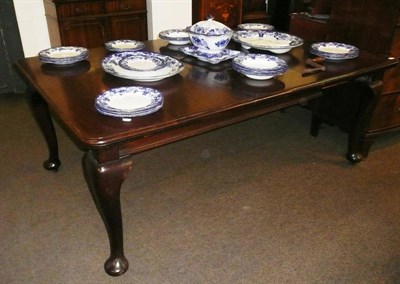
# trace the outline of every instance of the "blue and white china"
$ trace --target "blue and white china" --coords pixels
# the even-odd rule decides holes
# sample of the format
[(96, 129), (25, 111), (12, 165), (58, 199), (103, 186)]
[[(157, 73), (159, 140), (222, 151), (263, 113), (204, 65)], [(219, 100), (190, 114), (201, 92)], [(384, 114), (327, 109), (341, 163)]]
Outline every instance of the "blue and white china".
[(287, 63), (283, 60), (275, 56), (264, 54), (241, 54), (232, 60), (232, 68), (238, 72), (243, 74), (250, 78), (258, 80), (264, 80), (269, 79), (275, 76), (281, 75), (287, 71), (288, 67)]
[(351, 59), (359, 56), (359, 49), (354, 46), (342, 43), (334, 42), (319, 42), (311, 45), (310, 50), (311, 53), (320, 57), (322, 57), (328, 60), (338, 60)]
[(300, 46), (304, 43), (302, 39), (298, 37), (285, 33), (270, 31), (266, 31), (242, 30), (234, 33), (232, 38), (237, 42), (241, 43), (242, 47), (247, 48), (253, 48), (263, 50), (267, 50), (274, 53), (279, 54), (285, 53), (291, 50), (292, 48)]
[(216, 53), (215, 52), (211, 53), (200, 48), (195, 46), (188, 46), (186, 47), (181, 47), (180, 50), (184, 53), (191, 56), (195, 57), (200, 60), (206, 62), (208, 62), (214, 64), (220, 63), (220, 62), (234, 58), (240, 54), (242, 52), (238, 51), (229, 49), (223, 49)]
[(87, 59), (89, 55), (88, 49), (83, 47), (69, 46), (61, 46), (59, 47), (55, 47), (46, 49), (39, 52), (39, 59), (44, 63), (49, 63), (57, 65), (67, 65), (82, 61)]
[(190, 39), (187, 31), (183, 29), (168, 29), (170, 30), (165, 30), (160, 32), (159, 35), (160, 38), (164, 40), (167, 40), (170, 44), (177, 45), (183, 45), (188, 44), (190, 43)]
[(116, 40), (112, 41), (109, 41), (105, 43), (105, 47), (110, 51), (116, 52), (135, 51), (137, 51), (145, 48), (145, 44), (143, 42), (135, 40)]
[[(137, 51), (135, 52), (131, 52), (113, 53), (105, 57), (102, 61), (102, 67), (104, 71), (117, 77), (134, 80), (136, 81), (147, 82), (158, 81), (175, 75), (181, 72), (184, 68), (183, 63), (169, 56), (153, 52), (147, 52)], [(120, 61), (125, 58), (132, 56), (148, 55), (149, 54), (160, 59), (165, 62), (165, 66), (161, 68), (156, 70), (146, 71), (129, 70), (124, 68), (120, 66)]]
[(201, 49), (207, 50), (210, 52), (218, 52), (226, 47), (230, 41), (233, 34), (233, 32), (230, 28), (219, 22), (212, 19), (207, 19), (209, 20), (199, 22), (189, 27), (188, 30), (189, 36), (192, 44)]
[(128, 70), (143, 71), (155, 71), (165, 67), (166, 66), (166, 62), (157, 54), (149, 52), (150, 53), (141, 52), (137, 54), (124, 57), (119, 61), (119, 65), (123, 68)]
[(95, 106), (96, 110), (105, 115), (125, 118), (141, 116), (153, 113), (160, 109), (163, 105), (164, 100), (162, 94), (157, 90), (152, 88), (135, 86), (128, 87), (121, 87), (108, 90), (98, 96), (95, 101)]
[(239, 30), (249, 30), (266, 31), (270, 31), (274, 30), (274, 26), (268, 24), (258, 23), (241, 23), (243, 24), (239, 24), (238, 27)]

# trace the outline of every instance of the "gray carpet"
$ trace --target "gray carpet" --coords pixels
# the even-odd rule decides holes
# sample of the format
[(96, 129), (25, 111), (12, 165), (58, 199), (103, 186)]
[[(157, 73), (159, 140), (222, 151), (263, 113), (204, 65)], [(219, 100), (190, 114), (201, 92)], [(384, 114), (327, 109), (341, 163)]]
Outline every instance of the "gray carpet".
[(123, 186), (121, 195), (124, 221), (125, 252), (131, 266), (124, 276), (115, 278), (108, 276), (103, 269), (104, 260), (108, 257), (108, 241), (104, 227), (89, 193), (81, 171), (81, 153), (58, 126), (61, 159), (63, 164), (58, 173), (48, 173), (40, 166), (48, 151), (22, 97), (17, 95), (1, 95), (0, 100), (0, 129), (1, 133), (0, 194), (0, 283), (230, 283), (400, 283), (400, 134), (394, 133), (382, 136), (373, 144), (369, 158), (358, 165), (351, 165), (343, 158), (346, 151), (346, 135), (334, 127), (324, 126), (317, 139), (309, 135), (310, 114), (307, 110), (295, 107), (140, 154), (133, 157), (133, 169)]

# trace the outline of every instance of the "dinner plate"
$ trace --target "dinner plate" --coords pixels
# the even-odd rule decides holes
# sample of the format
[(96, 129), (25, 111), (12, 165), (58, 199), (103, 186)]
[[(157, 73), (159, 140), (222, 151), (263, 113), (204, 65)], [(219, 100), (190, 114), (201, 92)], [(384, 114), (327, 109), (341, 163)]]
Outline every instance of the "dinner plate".
[(146, 115), (158, 111), (163, 105), (163, 96), (159, 91), (153, 88), (134, 86), (130, 86), (128, 87), (123, 87), (115, 88), (105, 91), (96, 98), (95, 105), (96, 110), (105, 115), (117, 117), (134, 117)]
[(182, 29), (168, 29), (170, 30), (165, 30), (160, 32), (159, 35), (160, 38), (164, 40), (166, 40), (170, 43), (176, 45), (183, 45), (188, 44), (190, 43), (190, 39), (188, 34), (186, 30)]
[(204, 49), (201, 49), (195, 46), (186, 46), (188, 47), (183, 47), (179, 49), (184, 53), (188, 55), (193, 56), (202, 61), (208, 62), (214, 64), (220, 63), (220, 62), (234, 58), (240, 54), (242, 52), (238, 51), (229, 49), (223, 49), (217, 52), (213, 51), (211, 53)]
[(61, 47), (56, 47), (45, 49), (39, 52), (39, 58), (42, 62), (54, 64), (59, 65), (67, 65), (75, 63), (87, 59), (89, 55), (88, 49), (83, 47), (71, 46), (59, 46)]
[(123, 68), (128, 70), (143, 71), (155, 71), (165, 67), (166, 66), (166, 62), (156, 54), (152, 53), (146, 53), (142, 52), (137, 54), (124, 57), (119, 61), (119, 65)]
[(112, 41), (109, 41), (105, 43), (105, 47), (109, 50), (115, 52), (135, 51), (137, 51), (145, 48), (145, 44), (143, 42), (135, 40), (116, 40)]
[(266, 31), (270, 31), (274, 29), (274, 26), (266, 24), (260, 23), (241, 23), (243, 24), (239, 24), (238, 27), (239, 30), (257, 30), (261, 31), (262, 30)]
[[(139, 81), (146, 82), (158, 81), (175, 75), (181, 72), (184, 68), (183, 63), (169, 56), (157, 53), (151, 52), (145, 52), (137, 51), (135, 52), (130, 52), (114, 53), (107, 56), (102, 60), (102, 67), (104, 71), (117, 77)], [(119, 62), (123, 59), (130, 56), (136, 56), (145, 54), (149, 54), (150, 53), (159, 58), (165, 62), (165, 66), (159, 69), (150, 71), (145, 71), (129, 70), (121, 67)]]
[(359, 49), (354, 46), (342, 43), (334, 42), (319, 42), (311, 45), (310, 50), (311, 53), (320, 57), (322, 57), (328, 60), (340, 60), (351, 59), (359, 56)]
[(253, 48), (263, 50), (267, 50), (274, 53), (280, 54), (285, 53), (291, 50), (292, 48), (297, 47), (302, 45), (304, 41), (300, 38), (286, 33), (270, 31), (241, 30), (234, 33), (232, 39), (237, 42), (241, 43), (242, 47), (247, 48)]

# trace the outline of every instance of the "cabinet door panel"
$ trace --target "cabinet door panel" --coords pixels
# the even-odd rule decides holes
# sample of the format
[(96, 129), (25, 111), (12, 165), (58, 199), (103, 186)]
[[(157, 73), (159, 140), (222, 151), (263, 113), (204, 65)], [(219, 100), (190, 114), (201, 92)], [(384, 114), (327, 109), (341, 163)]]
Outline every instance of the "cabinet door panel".
[(73, 45), (85, 47), (90, 48), (94, 47), (103, 46), (106, 41), (108, 37), (108, 32), (106, 22), (103, 18), (99, 18), (101, 19), (96, 19), (76, 21), (65, 21), (60, 24), (60, 30), (62, 45)]
[(103, 14), (104, 12), (104, 6), (102, 2), (100, 1), (93, 1), (91, 2), (86, 2), (78, 3), (80, 2), (66, 3), (58, 4), (56, 10), (57, 8), (57, 15), (59, 18), (70, 17), (84, 16), (91, 15), (96, 15)]
[(400, 125), (400, 93), (395, 93), (386, 95), (380, 97), (377, 105), (374, 111), (374, 114), (372, 119), (371, 124), (370, 130), (375, 131), (383, 130), (383, 129), (392, 127)]
[(109, 38), (113, 40), (124, 39), (147, 40), (147, 25), (146, 14), (135, 14), (123, 16), (110, 17), (111, 33), (111, 38)]
[(109, 13), (121, 12), (136, 11), (146, 11), (146, 1), (144, 0), (115, 0), (111, 1), (107, 1), (106, 4), (106, 12)]

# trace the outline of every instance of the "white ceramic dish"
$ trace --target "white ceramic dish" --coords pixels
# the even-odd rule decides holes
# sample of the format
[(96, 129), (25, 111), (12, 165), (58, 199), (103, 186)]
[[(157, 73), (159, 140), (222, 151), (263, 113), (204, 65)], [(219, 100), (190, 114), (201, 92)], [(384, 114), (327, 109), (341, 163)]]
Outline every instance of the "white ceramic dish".
[(158, 81), (175, 75), (181, 72), (184, 68), (183, 63), (169, 56), (156, 53), (153, 53), (156, 57), (161, 59), (161, 60), (165, 61), (165, 67), (156, 70), (150, 71), (146, 71), (128, 70), (121, 67), (119, 63), (123, 58), (136, 55), (147, 54), (150, 52), (144, 52), (138, 51), (136, 52), (129, 52), (115, 53), (111, 54), (103, 59), (102, 64), (104, 71), (117, 77), (134, 80), (136, 81), (147, 82)]
[(212, 18), (205, 21), (201, 21), (191, 26), (188, 30), (189, 36), (192, 44), (199, 48), (213, 52), (218, 52), (223, 49), (228, 45), (233, 34), (233, 32), (230, 28), (219, 22), (215, 21)]
[(238, 72), (243, 74), (252, 79), (260, 80), (264, 80), (269, 79), (282, 74), (286, 72), (288, 68), (287, 63), (283, 60), (275, 56), (264, 54), (242, 54), (232, 60), (232, 68)]
[(186, 54), (195, 57), (200, 60), (206, 62), (208, 62), (214, 64), (220, 63), (220, 62), (234, 58), (240, 54), (242, 52), (238, 51), (229, 49), (225, 49), (221, 50), (218, 52), (211, 52), (211, 53), (206, 50), (204, 50), (195, 46), (186, 46), (188, 47), (184, 47), (180, 48), (181, 51)]
[(55, 47), (46, 49), (39, 52), (39, 56), (40, 60), (44, 63), (49, 63), (57, 65), (67, 65), (75, 63), (87, 59), (89, 55), (88, 49), (82, 47), (70, 46), (61, 46), (59, 47)]
[(183, 45), (188, 44), (190, 43), (190, 39), (187, 31), (183, 29), (168, 29), (170, 30), (165, 30), (160, 32), (159, 35), (160, 38), (164, 40), (167, 40), (170, 44), (177, 45)]
[(359, 56), (359, 49), (354, 46), (342, 43), (334, 42), (319, 42), (311, 45), (310, 50), (311, 53), (320, 57), (322, 57), (328, 60), (340, 60), (351, 59)]
[(156, 112), (158, 110), (163, 106), (163, 96), (159, 91), (152, 88), (132, 86), (126, 87), (115, 88), (105, 91), (96, 98), (95, 105), (96, 110), (105, 115), (124, 118), (141, 116)]
[(270, 31), (274, 30), (274, 26), (266, 24), (260, 23), (241, 23), (243, 24), (239, 24), (238, 27), (239, 30), (249, 30), (266, 31)]
[(139, 53), (134, 55), (130, 55), (122, 58), (119, 62), (119, 65), (123, 68), (128, 70), (141, 71), (155, 71), (165, 67), (166, 66), (166, 62), (161, 57), (154, 53), (149, 53), (141, 52)]
[(115, 52), (135, 51), (142, 50), (145, 46), (143, 42), (135, 40), (113, 40), (115, 41), (110, 41), (105, 43), (105, 47), (109, 50)]
[(303, 44), (303, 40), (301, 38), (285, 33), (269, 31), (244, 31), (236, 31), (232, 38), (237, 42), (241, 43), (242, 47), (249, 49), (249, 48), (253, 48), (263, 50), (267, 50), (274, 53), (278, 54), (282, 54), (287, 52), (291, 50), (292, 48), (300, 46)]

